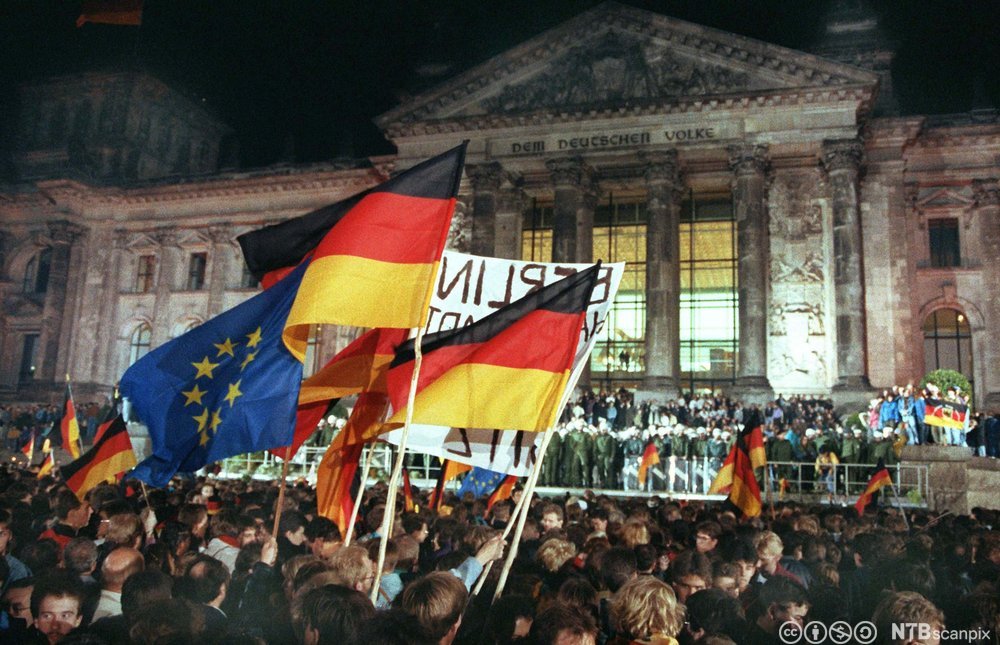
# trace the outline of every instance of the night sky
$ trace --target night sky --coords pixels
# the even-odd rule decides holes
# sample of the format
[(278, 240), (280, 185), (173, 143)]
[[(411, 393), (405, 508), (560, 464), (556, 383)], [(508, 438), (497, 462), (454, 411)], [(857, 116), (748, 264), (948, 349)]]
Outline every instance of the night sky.
[[(0, 98), (9, 99), (14, 85), (25, 80), (84, 71), (145, 69), (203, 104), (236, 130), (243, 167), (263, 166), (281, 160), (316, 161), (394, 152), (372, 123), (373, 117), (397, 105), (403, 97), (420, 92), (600, 3), (585, 0), (146, 0), (142, 28), (75, 24), (81, 2), (77, 0), (1, 0), (0, 11)], [(1000, 1), (872, 0), (884, 32), (898, 44), (894, 80), (903, 114), (940, 114), (1000, 105), (1000, 37)], [(832, 3), (824, 0), (640, 0), (624, 3), (796, 49), (806, 49), (821, 37), (824, 15)]]

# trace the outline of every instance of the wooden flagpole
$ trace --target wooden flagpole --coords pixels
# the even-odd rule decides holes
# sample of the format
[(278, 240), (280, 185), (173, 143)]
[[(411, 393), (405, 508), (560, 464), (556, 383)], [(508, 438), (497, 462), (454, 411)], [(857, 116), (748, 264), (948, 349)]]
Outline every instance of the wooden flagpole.
[[(522, 489), (522, 496), (516, 504), (507, 523), (502, 534), (502, 540), (506, 541), (515, 525), (514, 519), (519, 516), (522, 511), (522, 507), (526, 504), (527, 497)], [(483, 570), (473, 590), (470, 595), (470, 600), (480, 592), (495, 561), (490, 561)]]
[(291, 454), (292, 445), (290, 443), (286, 448), (283, 463), (281, 476), (279, 484), (279, 492), (276, 504), (275, 514), (272, 531), (272, 537), (277, 540), (280, 520), (283, 510), (285, 492), (285, 488)]
[[(895, 484), (892, 480), (891, 474), (890, 476), (890, 486), (896, 506), (899, 510), (903, 518), (906, 529), (908, 532), (910, 528), (909, 522), (906, 516), (906, 513), (902, 506), (898, 496)], [(898, 468), (897, 471), (898, 474)]]
[(422, 321), (417, 331), (415, 346), (414, 370), (411, 379), (407, 402), (407, 409), (404, 426), (400, 438), (398, 447), (399, 451), (390, 478), (383, 520), (380, 530), (380, 543), (375, 575), (370, 597), (373, 604), (377, 601), (385, 558), (388, 538), (390, 540), (395, 512), (395, 502), (402, 470), (408, 436), (412, 422), (416, 392), (420, 369), (422, 364), (422, 351), (421, 347), (426, 324)]
[(374, 441), (369, 448), (365, 463), (361, 480), (360, 480), (358, 493), (354, 502), (350, 519), (344, 539), (343, 546), (349, 546), (351, 542), (357, 518), (369, 476), (374, 452)]

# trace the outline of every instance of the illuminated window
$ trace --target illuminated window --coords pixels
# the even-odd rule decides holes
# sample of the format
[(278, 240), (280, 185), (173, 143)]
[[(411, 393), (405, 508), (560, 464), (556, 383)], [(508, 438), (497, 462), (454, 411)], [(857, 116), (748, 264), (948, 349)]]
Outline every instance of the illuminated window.
[(960, 372), (971, 381), (973, 373), (973, 361), (971, 332), (968, 320), (962, 312), (952, 309), (939, 309), (928, 315), (923, 324), (925, 373), (937, 369), (950, 369)]
[(961, 265), (961, 257), (959, 241), (959, 230), (957, 218), (945, 218), (941, 219), (932, 219), (927, 222), (930, 253), (930, 263), (932, 267), (957, 267)]
[(155, 255), (143, 255), (138, 258), (135, 291), (138, 293), (150, 293), (154, 288), (154, 280), (156, 261)]
[(130, 340), (129, 366), (133, 364), (149, 352), (151, 343), (151, 329), (148, 324), (142, 323), (134, 330)]
[(207, 253), (202, 252), (191, 254), (189, 264), (187, 287), (188, 291), (195, 291), (203, 289), (205, 283), (205, 279), (207, 262)]
[(727, 199), (700, 199), (696, 196), (694, 200), (685, 202), (681, 210), (680, 237), (680, 272), (681, 290), (680, 313), (680, 365), (682, 383), (693, 391), (702, 388), (714, 389), (717, 385), (732, 383), (735, 379), (738, 356), (738, 300), (736, 226), (731, 201)]
[(525, 215), (522, 230), (522, 247), (521, 260), (551, 263), (552, 259), (553, 233), (552, 229), (553, 223), (553, 209), (552, 205), (542, 206), (533, 203), (532, 207)]
[(27, 381), (34, 378), (36, 371), (37, 352), (38, 348), (39, 334), (24, 334), (22, 354), (19, 376), (19, 381)]
[(591, 369), (594, 376), (602, 374), (606, 386), (633, 385), (642, 377), (645, 369), (646, 249), (646, 232), (647, 212), (645, 203), (616, 202), (613, 196), (595, 209), (593, 236), (593, 259), (608, 262), (625, 262), (625, 272), (616, 297), (608, 312), (606, 323), (599, 334), (591, 358)]

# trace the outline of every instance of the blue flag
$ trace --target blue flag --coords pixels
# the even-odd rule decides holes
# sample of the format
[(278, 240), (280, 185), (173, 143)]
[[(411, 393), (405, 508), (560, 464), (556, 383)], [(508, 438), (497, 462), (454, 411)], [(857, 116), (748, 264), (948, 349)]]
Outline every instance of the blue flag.
[(229, 456), (287, 445), (292, 441), (303, 366), (282, 343), (284, 324), (305, 269), (305, 263), (274, 286), (147, 354), (126, 371), (120, 382), (121, 394), (130, 400), (133, 418), (138, 417), (148, 427), (153, 453), (135, 467), (131, 475), (153, 486), (164, 487), (176, 472), (190, 472)]
[(459, 499), (467, 492), (471, 492), (477, 498), (492, 494), (502, 479), (506, 476), (504, 473), (492, 471), (481, 467), (474, 467), (463, 479), (460, 487), (457, 492)]

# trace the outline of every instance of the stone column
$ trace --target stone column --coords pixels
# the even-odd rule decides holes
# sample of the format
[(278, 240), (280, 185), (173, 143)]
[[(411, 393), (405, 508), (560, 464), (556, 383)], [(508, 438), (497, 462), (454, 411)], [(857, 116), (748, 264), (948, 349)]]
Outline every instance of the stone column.
[(645, 374), (641, 399), (663, 400), (676, 398), (679, 393), (680, 354), (679, 328), (680, 315), (679, 224), (681, 187), (676, 150), (644, 155), (647, 196), (646, 271)]
[(216, 316), (222, 312), (224, 307), (224, 297), (227, 286), (227, 277), (232, 273), (229, 269), (231, 250), (233, 239), (231, 226), (224, 224), (214, 224), (208, 228), (208, 236), (211, 241), (211, 264), (212, 268), (209, 280), (209, 295), (206, 319)]
[(172, 294), (178, 287), (179, 267), (183, 267), (182, 252), (178, 244), (178, 235), (176, 231), (166, 228), (156, 231), (152, 236), (160, 244), (159, 264), (152, 317), (151, 350), (170, 340), (171, 326), (172, 321), (163, 319), (169, 310), (169, 304)]
[(550, 159), (545, 163), (551, 174), (555, 193), (553, 223), (553, 262), (591, 262), (593, 255), (593, 222), (596, 205), (596, 184), (594, 171), (579, 157)]
[[(981, 239), (984, 279), (984, 283), (990, 285), (1000, 284), (1000, 267), (996, 260), (1000, 255), (1000, 181), (993, 178), (973, 181), (973, 188), (976, 201), (976, 216), (979, 225), (978, 230)], [(988, 324), (987, 329), (992, 331), (984, 331), (980, 340), (973, 329), (974, 369), (976, 373), (976, 400), (982, 402), (978, 407), (985, 411), (1000, 410), (1000, 336), (995, 325)], [(991, 293), (992, 297), (979, 304), (984, 308), (987, 321), (1000, 320), (1000, 299)]]
[(477, 165), (467, 165), (465, 169), (467, 175), (471, 180), (473, 187), (471, 249), (472, 254), (494, 257), (498, 202), (498, 194), (503, 176), (502, 166), (496, 161)]
[(865, 301), (863, 283), (863, 252), (858, 194), (859, 169), (863, 156), (863, 147), (860, 141), (853, 139), (824, 141), (822, 158), (831, 191), (833, 215), (834, 272), (837, 336), (838, 382), (834, 387), (835, 401), (846, 402), (855, 398), (852, 393), (868, 395), (871, 389), (866, 372)]
[(762, 405), (773, 398), (773, 391), (767, 377), (767, 289), (769, 269), (768, 215), (767, 208), (767, 182), (768, 150), (766, 145), (743, 143), (728, 146), (730, 168), (735, 172), (732, 184), (737, 226), (737, 246), (739, 302), (739, 356), (734, 394), (745, 401)]
[(116, 383), (120, 375), (117, 370), (115, 349), (117, 345), (120, 321), (118, 313), (118, 305), (121, 289), (121, 273), (122, 261), (129, 239), (129, 233), (124, 229), (116, 229), (112, 235), (113, 249), (107, 265), (107, 272), (103, 279), (102, 290), (99, 299), (102, 312), (107, 312), (108, 318), (97, 324), (96, 331), (97, 342), (94, 351), (92, 380), (105, 384)]
[(522, 237), (524, 213), (524, 194), (520, 187), (520, 181), (518, 177), (513, 177), (508, 173), (509, 184), (502, 186), (498, 195), (494, 249), (495, 257), (510, 259), (520, 259), (522, 251)]
[(84, 230), (66, 221), (60, 221), (49, 224), (52, 253), (39, 337), (40, 367), (36, 380), (51, 383), (63, 383), (65, 376), (57, 373), (56, 367), (61, 337), (62, 322), (65, 315), (72, 243)]

